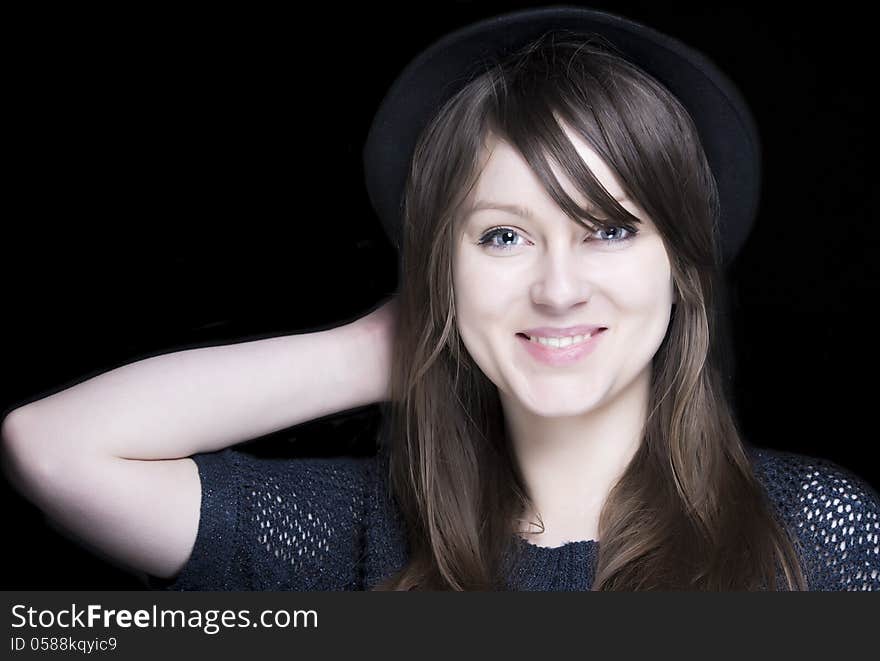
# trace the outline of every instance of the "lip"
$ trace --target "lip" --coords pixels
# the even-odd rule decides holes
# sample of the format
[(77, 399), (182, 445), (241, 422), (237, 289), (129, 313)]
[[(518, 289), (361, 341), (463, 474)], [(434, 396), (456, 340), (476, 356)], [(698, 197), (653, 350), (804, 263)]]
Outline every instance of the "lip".
[(543, 345), (533, 341), (521, 334), (516, 335), (517, 339), (531, 356), (540, 362), (553, 366), (566, 366), (575, 363), (593, 352), (605, 331), (604, 329), (593, 333), (589, 340), (576, 345), (571, 345), (565, 348), (556, 348)]
[(598, 325), (580, 325), (562, 328), (544, 327), (532, 328), (521, 332), (531, 336), (544, 337), (572, 337), (578, 335), (592, 334), (596, 331), (605, 327)]

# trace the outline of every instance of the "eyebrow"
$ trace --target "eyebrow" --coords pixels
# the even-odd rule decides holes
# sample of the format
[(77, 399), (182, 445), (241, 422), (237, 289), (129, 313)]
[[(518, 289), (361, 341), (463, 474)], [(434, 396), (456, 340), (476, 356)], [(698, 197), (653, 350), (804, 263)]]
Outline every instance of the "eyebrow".
[[(468, 212), (468, 217), (478, 211), (491, 209), (503, 211), (529, 219), (534, 219), (535, 215), (531, 209), (517, 205), (490, 201), (481, 201), (475, 203)], [(623, 202), (628, 200), (628, 196), (624, 195), (620, 197), (613, 197), (617, 202)]]

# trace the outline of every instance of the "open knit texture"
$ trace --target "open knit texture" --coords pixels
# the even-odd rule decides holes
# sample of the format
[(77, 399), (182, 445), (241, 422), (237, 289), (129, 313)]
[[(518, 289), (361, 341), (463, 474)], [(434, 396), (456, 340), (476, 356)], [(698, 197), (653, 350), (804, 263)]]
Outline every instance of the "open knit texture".
[[(149, 587), (168, 590), (280, 590), (313, 591), (368, 590), (407, 564), (408, 548), (402, 518), (387, 487), (387, 452), (381, 450), (373, 457), (299, 458), (259, 458), (232, 447), (218, 452), (194, 455), (203, 489), (197, 537), (189, 561), (172, 581), (150, 576)], [(828, 460), (783, 451), (747, 446), (756, 474), (768, 494), (778, 519), (790, 529), (811, 591), (880, 591), (880, 497), (872, 486), (852, 472)], [(540, 547), (513, 535), (524, 552), (506, 579), (509, 590), (568, 591), (589, 590), (593, 581), (599, 544), (596, 540), (571, 541), (557, 547)]]

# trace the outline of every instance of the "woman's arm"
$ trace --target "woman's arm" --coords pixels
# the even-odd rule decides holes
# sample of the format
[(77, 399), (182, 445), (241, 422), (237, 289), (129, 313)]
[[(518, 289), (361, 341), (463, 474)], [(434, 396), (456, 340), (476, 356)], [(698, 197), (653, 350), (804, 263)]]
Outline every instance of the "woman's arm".
[(318, 417), (384, 399), (388, 390), (393, 300), (361, 319), (331, 330), (179, 352), (146, 359), (106, 373), (12, 412), (2, 423), (2, 469), (17, 489), (56, 523), (101, 556), (126, 568), (170, 578), (183, 569), (193, 550), (199, 526), (201, 498), (199, 474), (191, 454), (209, 452)]
[(120, 458), (149, 460), (186, 457), (196, 453), (213, 451), (327, 415), (376, 402), (387, 396), (393, 299), (367, 316), (338, 328), (227, 345), (192, 349), (148, 358), (113, 370), (13, 411), (4, 423), (4, 430), (14, 429), (18, 443), (7, 451), (57, 456), (97, 453)]

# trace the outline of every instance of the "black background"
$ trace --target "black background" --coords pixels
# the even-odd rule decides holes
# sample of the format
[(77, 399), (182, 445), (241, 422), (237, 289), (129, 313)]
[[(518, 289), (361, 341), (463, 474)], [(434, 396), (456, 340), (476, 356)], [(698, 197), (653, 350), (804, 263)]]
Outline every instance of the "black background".
[[(361, 151), (374, 110), (399, 71), (425, 46), (465, 22), (540, 2), (421, 2), (408, 5), (326, 5), (279, 13), (209, 11), (201, 14), (73, 11), (16, 17), (5, 26), (13, 38), (4, 98), (7, 136), (2, 274), (4, 307), (3, 404), (6, 411), (140, 358), (186, 348), (332, 327), (360, 316), (396, 289), (395, 255), (368, 203), (361, 168)], [(750, 104), (762, 136), (764, 162), (763, 198), (755, 230), (729, 272), (737, 356), (736, 407), (744, 433), (754, 444), (828, 458), (880, 486), (875, 418), (877, 408), (875, 314), (880, 286), (872, 162), (867, 153), (874, 59), (867, 11), (839, 3), (819, 14), (768, 9), (768, 3), (732, 8), (680, 3), (591, 3), (647, 24), (704, 51), (733, 81)], [(49, 526), (37, 509), (2, 482), (5, 527), (1, 587), (23, 589), (140, 587), (135, 579), (92, 555)], [(366, 406), (251, 442), (254, 451), (332, 454), (368, 452), (379, 409)]]

